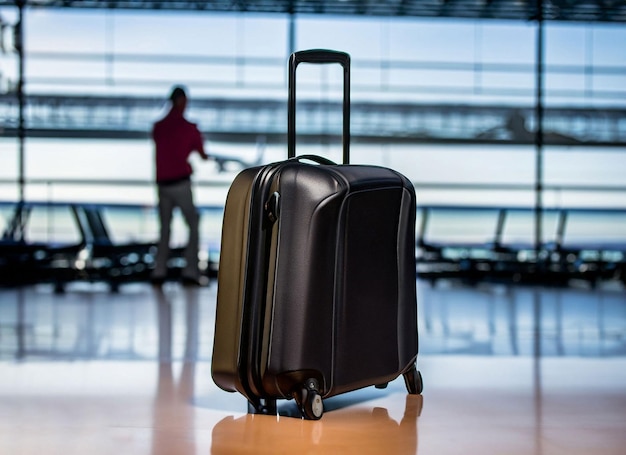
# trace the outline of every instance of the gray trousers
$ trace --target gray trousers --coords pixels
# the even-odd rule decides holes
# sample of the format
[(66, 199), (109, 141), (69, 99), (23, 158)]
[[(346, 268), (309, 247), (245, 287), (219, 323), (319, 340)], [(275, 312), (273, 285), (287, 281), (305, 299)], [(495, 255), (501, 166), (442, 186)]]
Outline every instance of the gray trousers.
[(184, 254), (186, 265), (182, 272), (183, 277), (198, 279), (200, 275), (198, 264), (199, 238), (199, 216), (194, 204), (191, 185), (191, 181), (183, 181), (175, 184), (158, 186), (158, 195), (159, 201), (158, 206), (160, 225), (160, 238), (158, 244), (155, 269), (152, 276), (156, 278), (165, 278), (167, 274), (167, 263), (170, 251), (171, 222), (174, 208), (179, 206), (188, 228), (188, 242)]

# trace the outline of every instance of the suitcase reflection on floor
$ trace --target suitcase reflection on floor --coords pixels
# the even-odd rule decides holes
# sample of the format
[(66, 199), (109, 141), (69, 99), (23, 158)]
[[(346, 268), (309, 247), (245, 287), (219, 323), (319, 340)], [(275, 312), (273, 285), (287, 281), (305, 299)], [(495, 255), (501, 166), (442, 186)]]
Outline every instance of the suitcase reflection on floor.
[[(313, 421), (250, 414), (237, 418), (230, 416), (223, 419), (213, 428), (211, 454), (248, 453), (290, 453), (301, 444), (307, 447), (315, 446), (315, 453), (334, 453), (341, 448), (343, 453), (366, 453), (416, 454), (418, 446), (418, 421), (423, 405), (423, 397), (419, 395), (406, 395), (403, 415), (393, 419), (388, 409), (380, 407), (347, 409), (326, 415), (323, 420)], [(340, 397), (333, 397), (324, 402), (330, 406)], [(358, 434), (358, 438), (345, 436)], [(299, 412), (294, 406), (293, 411)]]

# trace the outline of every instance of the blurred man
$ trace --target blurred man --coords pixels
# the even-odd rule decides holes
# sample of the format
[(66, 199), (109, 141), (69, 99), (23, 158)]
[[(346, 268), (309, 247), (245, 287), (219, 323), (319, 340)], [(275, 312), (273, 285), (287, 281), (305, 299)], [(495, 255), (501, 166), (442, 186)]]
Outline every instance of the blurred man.
[(181, 273), (182, 283), (190, 285), (201, 285), (201, 279), (198, 264), (199, 236), (199, 216), (193, 201), (191, 181), (192, 168), (188, 161), (190, 154), (195, 151), (205, 160), (209, 158), (204, 149), (203, 138), (196, 124), (190, 122), (183, 116), (187, 103), (187, 97), (184, 87), (177, 86), (173, 88), (170, 96), (171, 108), (164, 118), (154, 124), (152, 134), (155, 146), (156, 174), (160, 228), (160, 233), (155, 268), (152, 275), (152, 282), (156, 285), (162, 284), (167, 276), (167, 263), (170, 253), (170, 239), (172, 214), (175, 207), (179, 206), (188, 228), (188, 241), (184, 255), (186, 264)]

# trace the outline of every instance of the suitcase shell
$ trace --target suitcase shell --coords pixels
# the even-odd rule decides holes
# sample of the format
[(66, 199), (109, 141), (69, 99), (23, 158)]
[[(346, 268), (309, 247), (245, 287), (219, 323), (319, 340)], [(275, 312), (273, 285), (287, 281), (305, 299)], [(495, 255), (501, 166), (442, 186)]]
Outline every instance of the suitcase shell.
[(383, 386), (403, 373), (409, 393), (421, 393), (421, 377), (416, 369), (418, 349), (415, 255), (415, 191), (410, 181), (395, 171), (382, 167), (358, 165), (335, 165), (322, 158), (313, 157), (319, 164), (310, 164), (299, 158), (244, 170), (233, 181), (226, 200), (223, 223), (212, 370), (214, 382), (222, 389), (243, 394), (248, 399), (250, 412), (276, 413), (276, 399), (295, 398), (305, 418), (319, 419), (324, 411), (321, 399), (371, 385)]

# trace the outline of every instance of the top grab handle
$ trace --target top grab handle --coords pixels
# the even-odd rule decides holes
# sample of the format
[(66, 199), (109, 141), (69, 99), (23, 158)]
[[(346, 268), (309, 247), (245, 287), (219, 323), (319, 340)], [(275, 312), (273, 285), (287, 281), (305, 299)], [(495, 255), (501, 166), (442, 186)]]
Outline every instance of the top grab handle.
[(339, 51), (322, 49), (311, 49), (292, 53), (289, 60), (289, 82), (288, 105), (288, 158), (292, 158), (296, 156), (295, 150), (296, 146), (296, 72), (297, 66), (301, 63), (324, 64), (337, 63), (343, 67), (343, 126), (342, 130), (343, 164), (349, 164), (350, 160), (349, 144), (350, 142), (350, 56), (348, 53)]
[(311, 50), (306, 50), (294, 52), (291, 56), (291, 64), (295, 68), (300, 63), (316, 63), (320, 64), (329, 63), (337, 63), (341, 65), (345, 68), (350, 66), (350, 56), (348, 53), (339, 51), (323, 49), (309, 49)]

